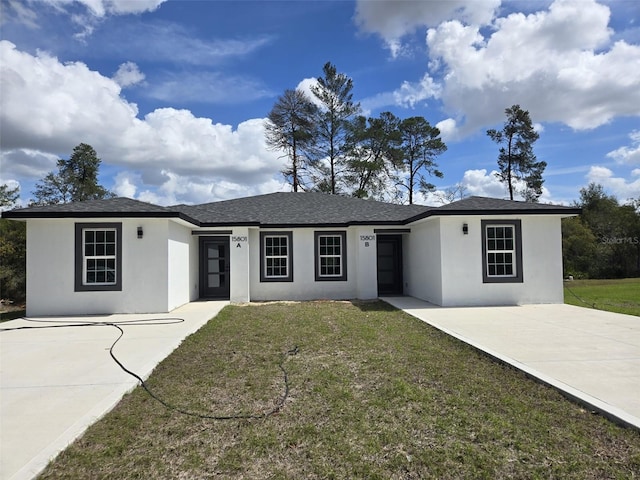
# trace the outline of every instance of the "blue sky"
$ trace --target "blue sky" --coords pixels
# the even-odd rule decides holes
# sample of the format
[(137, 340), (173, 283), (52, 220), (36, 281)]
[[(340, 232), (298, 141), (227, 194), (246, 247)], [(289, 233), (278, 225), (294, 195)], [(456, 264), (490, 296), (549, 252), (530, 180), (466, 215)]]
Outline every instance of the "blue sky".
[[(21, 203), (27, 203), (36, 182), (55, 168), (55, 159), (69, 156), (75, 144), (91, 143), (102, 160), (100, 183), (121, 195), (161, 204), (198, 203), (291, 189), (280, 175), (284, 160), (264, 146), (264, 119), (280, 95), (288, 88), (308, 89), (328, 60), (354, 81), (354, 97), (369, 116), (388, 110), (403, 118), (418, 114), (439, 127), (449, 150), (437, 160), (445, 178), (432, 180), (441, 191), (459, 183), (467, 194), (504, 198), (508, 192), (494, 177), (498, 148), (486, 135), (486, 129), (502, 127), (505, 108), (517, 103), (529, 112), (541, 135), (533, 150), (547, 164), (543, 202), (571, 203), (589, 182), (597, 182), (622, 201), (640, 196), (640, 4), (635, 0), (500, 1), (496, 0), (285, 2), (158, 0), (0, 0), (2, 28), (0, 36), (0, 182), (21, 186)], [(438, 196), (427, 196), (419, 202), (438, 205)]]

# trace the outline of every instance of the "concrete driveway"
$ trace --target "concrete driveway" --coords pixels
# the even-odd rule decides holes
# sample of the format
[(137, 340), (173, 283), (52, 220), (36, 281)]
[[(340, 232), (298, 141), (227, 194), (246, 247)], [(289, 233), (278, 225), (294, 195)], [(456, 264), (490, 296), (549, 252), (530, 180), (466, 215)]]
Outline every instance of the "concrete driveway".
[(640, 428), (640, 317), (619, 314), (561, 304), (494, 307), (442, 308), (411, 297), (392, 297), (384, 300), (435, 327), (535, 377), (620, 423)]
[[(62, 450), (119, 402), (123, 395), (135, 387), (139, 382), (124, 372), (111, 358), (108, 350), (121, 333), (116, 328), (109, 326), (12, 330), (0, 332), (0, 478), (6, 480), (30, 479), (36, 475)], [(115, 355), (126, 367), (144, 378), (190, 334), (196, 331), (229, 303), (225, 301), (191, 302), (167, 314), (114, 315), (82, 317), (55, 317), (37, 318), (38, 322), (15, 320), (0, 324), (0, 329), (53, 325), (44, 322), (54, 320), (57, 325), (73, 322), (103, 322), (120, 323), (125, 333), (114, 349)], [(147, 319), (147, 325), (125, 324)], [(180, 318), (183, 322), (174, 322), (171, 318)]]

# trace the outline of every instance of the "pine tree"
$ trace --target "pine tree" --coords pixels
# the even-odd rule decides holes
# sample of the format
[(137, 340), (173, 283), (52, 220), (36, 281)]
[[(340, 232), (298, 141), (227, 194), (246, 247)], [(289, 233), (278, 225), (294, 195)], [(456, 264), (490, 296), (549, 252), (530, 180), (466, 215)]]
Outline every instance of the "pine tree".
[(114, 195), (98, 183), (98, 173), (101, 161), (97, 156), (96, 151), (89, 145), (82, 143), (73, 149), (73, 153), (68, 160), (58, 159), (57, 164), (58, 172), (49, 172), (43, 180), (37, 183), (33, 194), (35, 199), (30, 205), (47, 205), (113, 197)]
[(489, 129), (486, 134), (495, 142), (500, 145), (505, 145), (500, 148), (498, 160), (499, 171), (496, 176), (507, 186), (511, 201), (514, 197), (514, 190), (516, 181), (522, 181), (525, 185), (522, 193), (526, 200), (532, 202), (537, 202), (539, 197), (542, 193), (542, 186), (544, 182), (542, 175), (547, 164), (543, 161), (538, 162), (533, 150), (533, 145), (540, 135), (534, 130), (529, 112), (521, 109), (518, 104), (504, 110), (507, 118), (502, 130)]

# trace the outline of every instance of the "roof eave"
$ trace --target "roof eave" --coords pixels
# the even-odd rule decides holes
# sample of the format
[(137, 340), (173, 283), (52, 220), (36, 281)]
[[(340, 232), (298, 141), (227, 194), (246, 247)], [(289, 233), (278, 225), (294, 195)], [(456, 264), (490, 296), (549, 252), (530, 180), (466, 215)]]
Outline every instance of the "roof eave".
[(40, 219), (87, 218), (169, 218), (180, 219), (197, 226), (201, 226), (199, 221), (185, 214), (177, 212), (114, 212), (110, 211), (98, 212), (29, 212), (10, 211), (2, 213), (2, 218), (17, 220)]
[(404, 223), (407, 224), (430, 217), (455, 216), (476, 216), (499, 215), (559, 215), (565, 217), (580, 215), (582, 212), (582, 208), (561, 207), (563, 208), (541, 209), (507, 209), (493, 210), (489, 209), (481, 210), (467, 210), (469, 209), (439, 211), (435, 210), (423, 213), (410, 218)]

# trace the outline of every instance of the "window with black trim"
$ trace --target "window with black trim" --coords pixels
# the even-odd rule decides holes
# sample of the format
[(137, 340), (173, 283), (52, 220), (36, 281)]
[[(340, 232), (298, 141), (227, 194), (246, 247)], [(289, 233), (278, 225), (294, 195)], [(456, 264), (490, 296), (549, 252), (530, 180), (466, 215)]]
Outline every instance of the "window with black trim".
[(76, 223), (75, 228), (75, 291), (121, 291), (122, 265), (122, 223)]
[(483, 248), (483, 283), (523, 283), (521, 236), (521, 220), (481, 220)]
[(292, 232), (260, 232), (260, 251), (261, 263), (260, 274), (262, 282), (293, 282), (292, 236)]
[(336, 232), (315, 232), (315, 277), (316, 281), (347, 281), (346, 237), (346, 232), (342, 231)]

